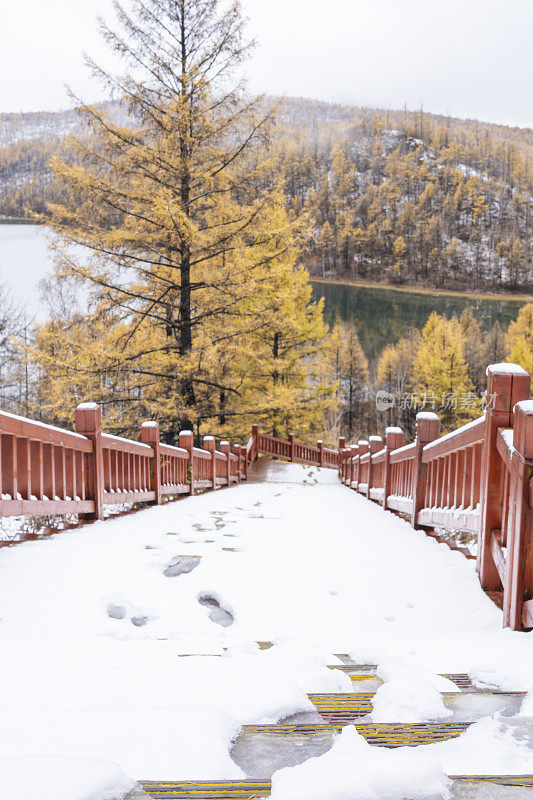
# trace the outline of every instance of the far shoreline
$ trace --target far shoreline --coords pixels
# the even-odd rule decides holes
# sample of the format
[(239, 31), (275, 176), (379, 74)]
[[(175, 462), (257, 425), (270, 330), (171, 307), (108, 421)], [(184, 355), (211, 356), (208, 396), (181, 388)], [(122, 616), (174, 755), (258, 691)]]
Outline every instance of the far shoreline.
[(400, 286), (385, 282), (367, 281), (360, 279), (336, 278), (323, 278), (309, 274), (309, 282), (332, 285), (340, 285), (364, 288), (371, 288), (413, 294), (436, 296), (446, 296), (471, 299), (472, 300), (496, 300), (513, 301), (523, 304), (533, 302), (533, 295), (520, 293), (516, 294), (508, 292), (480, 292), (451, 290), (442, 290), (428, 287), (410, 286)]

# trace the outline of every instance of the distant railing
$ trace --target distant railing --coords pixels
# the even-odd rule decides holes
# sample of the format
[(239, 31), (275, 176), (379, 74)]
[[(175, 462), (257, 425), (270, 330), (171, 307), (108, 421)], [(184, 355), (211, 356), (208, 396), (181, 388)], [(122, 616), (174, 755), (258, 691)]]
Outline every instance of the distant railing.
[(0, 411), (0, 516), (81, 514), (94, 519), (103, 519), (105, 505), (128, 503), (160, 503), (169, 497), (209, 490), (237, 483), (247, 478), (248, 468), (256, 454), (255, 444), (251, 438), (246, 448), (222, 441), (217, 452), (214, 437), (204, 436), (204, 449), (194, 447), (193, 434), (188, 431), (179, 433), (179, 447), (161, 443), (158, 422), (145, 422), (141, 428), (141, 443), (101, 432), (101, 407), (92, 403), (83, 403), (76, 409), (75, 420), (76, 433)]
[(338, 459), (339, 455), (337, 450), (324, 447), (323, 442), (318, 441), (316, 446), (308, 445), (295, 441), (295, 434), (289, 434), (289, 438), (285, 440), (268, 435), (259, 433), (258, 426), (252, 425), (252, 437), (248, 446), (253, 448), (254, 459), (259, 453), (282, 460), (316, 466), (337, 469), (339, 463)]
[(421, 412), (416, 417), (416, 440), (406, 446), (401, 428), (387, 428), (385, 441), (374, 435), (347, 448), (344, 438), (339, 439), (339, 474), (344, 483), (387, 509), (407, 516), (414, 527), (478, 533), (477, 569), (482, 586), (488, 591), (503, 591), (504, 624), (514, 629), (533, 628), (533, 403), (530, 398), (530, 376), (520, 367), (510, 364), (499, 364), (488, 367), (487, 406), (484, 416), (439, 439), (440, 419), (434, 412)]

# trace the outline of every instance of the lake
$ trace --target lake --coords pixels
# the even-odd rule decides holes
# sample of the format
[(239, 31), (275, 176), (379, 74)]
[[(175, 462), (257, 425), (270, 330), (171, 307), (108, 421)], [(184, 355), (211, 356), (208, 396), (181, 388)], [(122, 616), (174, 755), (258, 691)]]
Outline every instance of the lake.
[(387, 344), (395, 342), (412, 326), (422, 330), (432, 310), (451, 318), (454, 314), (458, 316), (470, 305), (484, 328), (488, 328), (497, 320), (505, 330), (511, 321), (515, 320), (524, 301), (505, 298), (481, 299), (442, 294), (423, 294), (370, 287), (313, 282), (313, 300), (324, 296), (326, 317), (330, 323), (336, 318), (343, 320), (357, 320), (359, 337), (366, 356), (371, 359), (377, 357)]
[(47, 233), (46, 229), (41, 226), (24, 224), (0, 224), (0, 279), (9, 285), (16, 300), (25, 305), (30, 315), (38, 315), (40, 307), (40, 300), (38, 286), (39, 281), (50, 271), (53, 265), (47, 249), (46, 237)]
[[(354, 319), (358, 321), (359, 333), (362, 345), (368, 357), (373, 358), (380, 354), (386, 344), (397, 341), (409, 326), (415, 326), (421, 329), (433, 309), (448, 316), (459, 314), (468, 306), (473, 306), (478, 317), (484, 326), (489, 327), (497, 319), (504, 328), (515, 319), (523, 302), (506, 298), (498, 299), (477, 299), (446, 295), (431, 295), (403, 292), (386, 289), (335, 284), (326, 284), (314, 282), (313, 287), (314, 299), (324, 296), (328, 322), (337, 317), (343, 320)], [(0, 224), (0, 277), (10, 285), (16, 299), (25, 304), (30, 314), (39, 316), (40, 305), (38, 282), (52, 269), (53, 264), (47, 249), (47, 230), (41, 226), (18, 224)]]

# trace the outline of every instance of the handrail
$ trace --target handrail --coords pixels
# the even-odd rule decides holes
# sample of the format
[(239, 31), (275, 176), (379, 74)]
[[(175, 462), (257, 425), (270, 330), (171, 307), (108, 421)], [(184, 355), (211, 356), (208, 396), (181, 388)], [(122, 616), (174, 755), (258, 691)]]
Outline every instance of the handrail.
[(260, 433), (257, 425), (253, 424), (252, 429), (252, 436), (247, 445), (246, 450), (249, 464), (260, 454), (269, 456), (283, 460), (322, 467), (338, 469), (339, 463), (339, 451), (329, 448), (325, 448), (322, 441), (318, 441), (315, 445), (310, 445), (296, 441), (294, 434), (289, 434), (289, 438), (286, 440), (267, 434)]
[(522, 368), (512, 364), (495, 364), (488, 368), (487, 395), (490, 401), (483, 416), (439, 438), (440, 419), (432, 411), (417, 414), (415, 442), (404, 444), (402, 429), (387, 428), (385, 447), (378, 449), (379, 437), (370, 437), (346, 448), (344, 438), (339, 439), (339, 476), (344, 483), (391, 511), (408, 516), (413, 527), (468, 532), (478, 535), (477, 571), (484, 590), (503, 592), (504, 625), (514, 629), (533, 628), (533, 403), (530, 399), (530, 377)]
[(83, 403), (76, 408), (74, 432), (0, 411), (0, 516), (81, 514), (90, 519), (103, 519), (105, 505), (132, 503), (160, 503), (165, 499), (230, 485), (245, 479), (255, 451), (234, 444), (232, 455), (229, 443), (221, 443), (221, 451), (216, 451), (213, 437), (204, 437), (204, 448), (194, 447), (192, 432), (181, 431), (179, 447), (160, 442), (158, 422), (146, 422), (141, 427), (141, 442), (101, 432), (101, 408), (95, 403)]

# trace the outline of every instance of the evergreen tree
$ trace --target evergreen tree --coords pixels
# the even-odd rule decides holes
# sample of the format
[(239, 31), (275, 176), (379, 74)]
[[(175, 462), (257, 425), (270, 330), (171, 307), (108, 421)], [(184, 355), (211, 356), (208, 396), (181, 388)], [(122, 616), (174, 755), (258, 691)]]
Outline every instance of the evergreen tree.
[(510, 324), (507, 333), (507, 343), (508, 361), (519, 364), (531, 374), (533, 371), (533, 303), (529, 303), (522, 307), (519, 313), (517, 320)]
[[(112, 75), (90, 61), (93, 71), (118, 98), (129, 124), (116, 124), (101, 107), (81, 106), (92, 137), (77, 142), (82, 159), (74, 166), (56, 159), (54, 169), (69, 194), (68, 202), (51, 206), (47, 221), (59, 235), (55, 252), (61, 275), (74, 278), (90, 287), (91, 319), (71, 319), (88, 353), (82, 364), (101, 389), (96, 399), (108, 404), (121, 393), (141, 413), (158, 417), (169, 440), (183, 427), (212, 430), (214, 420), (222, 430), (242, 431), (257, 403), (251, 388), (258, 374), (276, 382), (277, 405), (267, 400), (264, 408), (279, 417), (284, 392), (294, 396), (306, 391), (306, 366), (324, 335), (320, 307), (311, 305), (305, 270), (295, 269), (297, 228), (285, 209), (266, 162), (250, 170), (249, 152), (267, 142), (273, 113), (261, 98), (249, 100), (235, 74), (250, 49), (243, 36), (243, 22), (238, 1), (228, 6), (220, 0), (132, 0), (131, 9), (117, 5), (119, 32), (101, 24), (104, 38), (130, 69), (125, 75)], [(63, 353), (55, 365), (63, 376), (79, 375), (78, 347)], [(281, 354), (274, 341), (288, 334), (291, 343), (281, 351), (298, 361), (298, 369), (272, 365)], [(49, 362), (51, 327), (39, 332), (37, 357)], [(253, 349), (259, 336), (270, 343), (265, 351)], [(300, 313), (291, 321), (287, 310), (297, 306)], [(104, 331), (105, 353), (96, 339)], [(251, 356), (245, 364), (240, 356), (243, 351)]]
[(345, 435), (349, 440), (354, 438), (354, 431), (363, 432), (362, 419), (362, 410), (368, 395), (369, 367), (367, 359), (361, 346), (355, 322), (345, 323), (336, 322), (332, 331), (332, 348), (334, 368), (334, 377), (338, 383), (338, 393), (341, 415), (340, 432)]
[(464, 336), (459, 322), (455, 316), (449, 320), (433, 312), (430, 316), (422, 332), (422, 339), (416, 354), (414, 366), (414, 383), (420, 404), (426, 410), (434, 410), (440, 415), (444, 430), (448, 430), (460, 423), (479, 414), (479, 406), (464, 403), (464, 399), (474, 388), (468, 376), (468, 370), (465, 358)]

